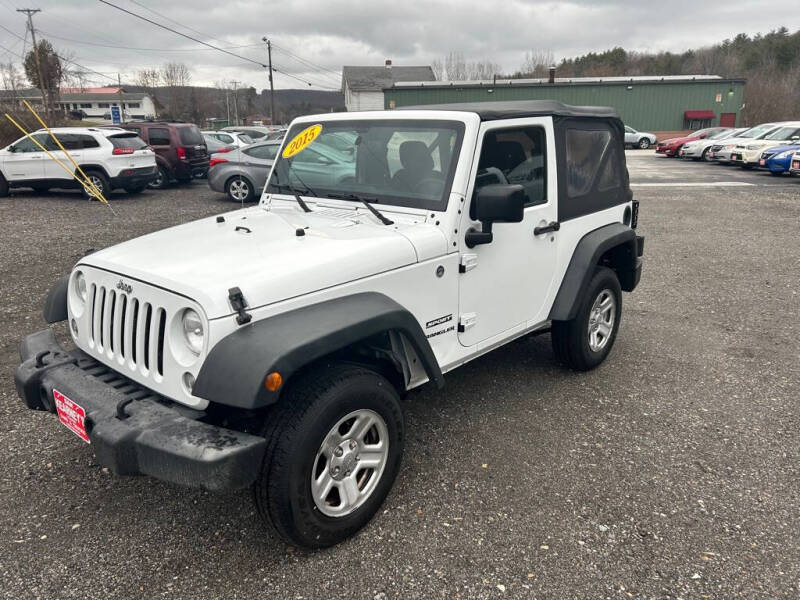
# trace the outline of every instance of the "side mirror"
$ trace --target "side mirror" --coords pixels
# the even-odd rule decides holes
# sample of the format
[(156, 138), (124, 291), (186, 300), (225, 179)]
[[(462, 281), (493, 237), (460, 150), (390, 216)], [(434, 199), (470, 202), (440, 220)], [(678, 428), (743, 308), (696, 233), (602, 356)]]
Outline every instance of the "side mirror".
[(8, 146), (7, 150), (12, 153), (16, 152), (17, 150), (16, 146), (13, 144), (12, 144)]
[(477, 193), (474, 202), (474, 211), (475, 219), (481, 222), (482, 228), (480, 232), (472, 228), (466, 232), (465, 239), (467, 247), (471, 248), (477, 245), (491, 243), (493, 239), (492, 225), (496, 222), (519, 222), (523, 221), (525, 196), (524, 188), (520, 185), (496, 184), (482, 187)]

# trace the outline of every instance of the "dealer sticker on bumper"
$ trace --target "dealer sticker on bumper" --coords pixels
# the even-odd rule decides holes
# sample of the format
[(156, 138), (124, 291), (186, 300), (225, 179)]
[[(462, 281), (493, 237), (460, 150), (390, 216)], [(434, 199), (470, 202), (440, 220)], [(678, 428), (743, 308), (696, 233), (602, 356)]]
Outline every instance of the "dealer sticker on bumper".
[(59, 420), (85, 442), (90, 444), (90, 440), (85, 427), (85, 419), (86, 415), (85, 411), (81, 406), (74, 402), (58, 391), (53, 388), (53, 395), (55, 402)]

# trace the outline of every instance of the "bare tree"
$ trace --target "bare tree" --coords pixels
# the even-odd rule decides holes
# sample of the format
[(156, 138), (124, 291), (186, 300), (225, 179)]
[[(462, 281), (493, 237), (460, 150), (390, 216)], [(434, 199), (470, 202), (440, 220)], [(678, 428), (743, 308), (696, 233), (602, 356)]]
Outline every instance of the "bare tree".
[(154, 69), (144, 69), (137, 71), (135, 78), (135, 83), (140, 86), (151, 92), (160, 85), (161, 79), (161, 74), (158, 69), (152, 68)]
[(467, 66), (462, 52), (451, 51), (444, 59), (444, 65), (445, 79), (451, 81), (466, 80), (468, 77)]
[(24, 78), (22, 73), (14, 63), (9, 62), (7, 63), (0, 63), (0, 85), (2, 85), (2, 89), (8, 92), (6, 96), (13, 108), (19, 104), (18, 91), (24, 87), (25, 83)]
[(467, 67), (468, 79), (473, 80), (488, 80), (500, 74), (501, 70), (501, 66), (497, 63), (490, 61), (479, 61), (467, 63)]
[(555, 64), (555, 58), (552, 51), (537, 49), (533, 49), (525, 53), (523, 64), (521, 65), (519, 77), (547, 77), (549, 67)]
[(167, 87), (169, 96), (168, 105), (169, 116), (172, 118), (182, 118), (190, 115), (191, 109), (188, 105), (188, 101), (190, 96), (187, 92), (186, 88), (191, 80), (191, 73), (188, 67), (185, 63), (173, 62), (169, 62), (162, 65), (160, 72), (160, 77), (163, 85)]
[(445, 73), (443, 64), (441, 59), (436, 59), (431, 63), (431, 68), (434, 74), (435, 79), (440, 81), (445, 79)]

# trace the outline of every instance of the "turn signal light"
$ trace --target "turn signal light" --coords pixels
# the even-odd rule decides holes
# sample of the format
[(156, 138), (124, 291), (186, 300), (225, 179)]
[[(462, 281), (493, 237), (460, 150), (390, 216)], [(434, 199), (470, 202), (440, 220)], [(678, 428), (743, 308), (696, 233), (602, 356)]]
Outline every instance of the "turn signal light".
[(221, 158), (211, 158), (209, 162), (209, 168), (221, 163), (227, 163), (228, 161), (227, 159)]
[(271, 392), (275, 392), (281, 387), (282, 383), (282, 376), (277, 372), (270, 372), (265, 379), (265, 388)]

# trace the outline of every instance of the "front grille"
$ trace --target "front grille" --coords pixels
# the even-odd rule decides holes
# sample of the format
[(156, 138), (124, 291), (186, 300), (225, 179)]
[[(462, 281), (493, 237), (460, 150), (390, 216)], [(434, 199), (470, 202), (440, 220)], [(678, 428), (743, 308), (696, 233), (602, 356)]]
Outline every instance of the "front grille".
[(166, 310), (116, 289), (92, 283), (88, 295), (88, 308), (90, 321), (89, 340), (97, 352), (119, 362), (127, 362), (131, 369), (140, 371), (145, 375), (154, 374), (164, 376), (164, 345), (167, 316)]

